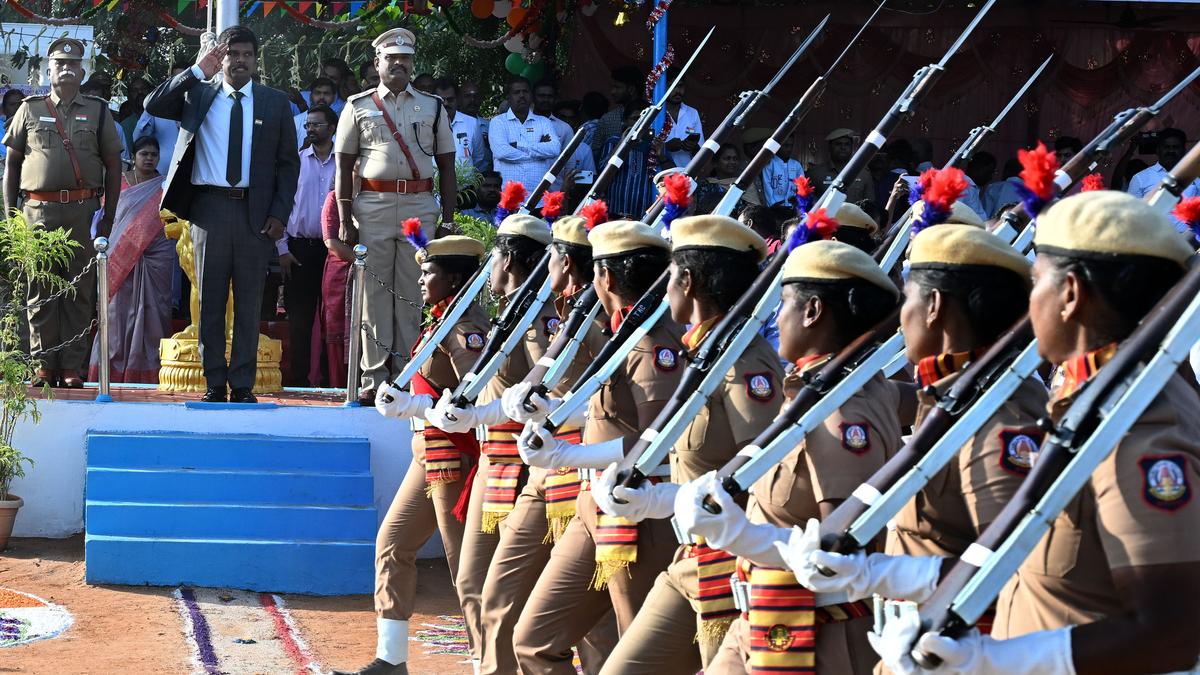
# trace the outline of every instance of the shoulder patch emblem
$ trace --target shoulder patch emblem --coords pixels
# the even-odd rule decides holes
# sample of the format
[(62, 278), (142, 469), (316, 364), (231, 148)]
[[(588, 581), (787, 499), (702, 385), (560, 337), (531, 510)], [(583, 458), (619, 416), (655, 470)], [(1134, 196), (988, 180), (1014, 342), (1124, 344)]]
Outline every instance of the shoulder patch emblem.
[(673, 372), (677, 367), (678, 363), (678, 359), (675, 351), (667, 346), (655, 345), (654, 348), (655, 359), (654, 363), (657, 369), (666, 372)]
[(1187, 462), (1184, 456), (1179, 454), (1161, 456), (1146, 456), (1137, 461), (1143, 473), (1143, 498), (1152, 507), (1167, 511), (1175, 511), (1185, 506), (1192, 499), (1187, 474)]
[(558, 317), (542, 317), (543, 325), (543, 332), (545, 337), (551, 337), (558, 331), (561, 321)]
[(847, 450), (855, 454), (862, 454), (870, 450), (871, 445), (869, 431), (869, 425), (861, 422), (855, 423), (843, 422), (840, 426), (842, 447)]
[(775, 624), (767, 631), (766, 640), (768, 648), (773, 652), (785, 652), (791, 647), (795, 639), (789, 627), (783, 624)]
[(775, 393), (775, 389), (772, 382), (772, 376), (769, 372), (745, 374), (744, 375), (748, 397), (761, 402), (768, 402), (774, 399)]
[(481, 351), (485, 342), (483, 334), (478, 332), (473, 332), (465, 334), (465, 344), (466, 348), (472, 351)]
[(1000, 467), (1007, 472), (1023, 476), (1027, 474), (1032, 467), (1045, 433), (1037, 429), (1018, 429), (1006, 428), (1000, 430), (1001, 451), (999, 459)]

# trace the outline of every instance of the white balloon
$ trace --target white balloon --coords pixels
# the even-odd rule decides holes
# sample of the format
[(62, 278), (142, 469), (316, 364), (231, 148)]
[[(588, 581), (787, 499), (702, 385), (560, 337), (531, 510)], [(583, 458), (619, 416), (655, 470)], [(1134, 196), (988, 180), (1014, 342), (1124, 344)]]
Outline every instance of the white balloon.
[(510, 12), (513, 6), (512, 0), (495, 0), (492, 12), (492, 16), (499, 18), (505, 18)]
[(510, 52), (524, 55), (528, 50), (524, 44), (520, 36), (515, 36), (504, 42), (505, 48)]
[(543, 38), (539, 35), (533, 33), (528, 39), (528, 48), (532, 50), (536, 50), (543, 42)]

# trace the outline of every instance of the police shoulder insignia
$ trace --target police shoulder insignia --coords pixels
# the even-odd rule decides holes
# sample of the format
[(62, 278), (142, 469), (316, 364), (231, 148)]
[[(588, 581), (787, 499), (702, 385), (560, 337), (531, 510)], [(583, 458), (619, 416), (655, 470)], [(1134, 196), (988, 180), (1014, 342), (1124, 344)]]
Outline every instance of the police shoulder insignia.
[(844, 422), (840, 424), (842, 448), (850, 451), (855, 454), (862, 454), (870, 450), (871, 445), (869, 431), (869, 425), (864, 422), (848, 423), (850, 422)]
[(654, 352), (655, 357), (654, 362), (655, 367), (660, 371), (669, 372), (676, 370), (678, 363), (678, 358), (676, 352), (669, 347), (660, 345), (654, 345)]
[(465, 335), (465, 344), (466, 348), (472, 351), (481, 351), (484, 345), (485, 340), (483, 334), (478, 332), (470, 332)]
[(1186, 457), (1180, 453), (1170, 455), (1149, 455), (1137, 460), (1143, 476), (1143, 497), (1150, 506), (1167, 511), (1175, 511), (1185, 506), (1192, 499), (1187, 474), (1188, 467)]
[(768, 629), (766, 637), (767, 647), (774, 652), (783, 652), (788, 650), (792, 645), (795, 639), (791, 631), (787, 625), (781, 624), (775, 624)]
[(1002, 428), (999, 433), (1001, 448), (999, 460), (1000, 467), (1010, 473), (1025, 476), (1033, 465), (1035, 458), (1045, 433), (1035, 428)]
[(775, 389), (772, 380), (772, 375), (769, 371), (760, 373), (752, 373), (744, 375), (747, 392), (750, 398), (762, 402), (767, 402), (772, 400), (775, 395)]
[(543, 327), (543, 332), (545, 337), (552, 337), (557, 331), (562, 321), (556, 316), (548, 316), (546, 317), (542, 317)]
[(364, 91), (357, 94), (352, 95), (347, 98), (347, 102), (352, 102), (369, 96), (376, 91), (373, 89), (370, 90)]

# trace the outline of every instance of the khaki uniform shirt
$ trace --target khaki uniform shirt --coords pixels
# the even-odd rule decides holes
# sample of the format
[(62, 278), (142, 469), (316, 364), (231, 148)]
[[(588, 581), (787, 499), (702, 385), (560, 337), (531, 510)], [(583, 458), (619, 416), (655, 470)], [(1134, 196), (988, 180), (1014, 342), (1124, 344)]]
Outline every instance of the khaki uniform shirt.
[(685, 366), (681, 357), (683, 328), (665, 316), (640, 340), (627, 357), (625, 361), (589, 400), (588, 418), (584, 438), (585, 443), (594, 443), (617, 438), (624, 438), (624, 449), (627, 453), (637, 440), (641, 430), (638, 412), (639, 407), (650, 403), (669, 400), (677, 388)]
[[(1032, 632), (1088, 623), (1125, 611), (1113, 582), (1111, 569), (1200, 561), (1200, 508), (1192, 491), (1200, 480), (1200, 398), (1181, 376), (1174, 374), (1164, 389), (1107, 458), (1101, 463), (1083, 490), (1065, 509), (999, 596), (993, 637), (1004, 639)], [(1069, 398), (1053, 403), (1050, 416), (1059, 419), (1072, 402)], [(1162, 602), (1194, 602), (1195, 598), (1162, 598)]]
[[(1031, 465), (1031, 455), (1040, 445), (1044, 435), (1034, 424), (1044, 414), (1048, 393), (1036, 375), (1022, 382), (1012, 396), (976, 433), (951, 462), (933, 477), (929, 482), (895, 517), (896, 529), (889, 529), (885, 551), (891, 555), (901, 555), (958, 557), (998, 515), (1016, 491)], [(929, 413), (937, 402), (919, 390), (915, 429)], [(939, 380), (934, 386), (940, 391), (948, 391), (957, 377), (956, 373)]]
[(777, 353), (763, 337), (756, 335), (724, 380), (714, 391), (707, 404), (692, 421), (670, 453), (671, 476), (673, 482), (684, 483), (723, 466), (741, 446), (752, 440), (771, 423), (780, 410), (784, 396), (781, 390), (783, 374)]
[[(876, 375), (844, 405), (805, 437), (804, 441), (779, 464), (754, 484), (748, 510), (750, 522), (772, 524), (778, 526), (804, 525), (809, 518), (820, 518), (819, 502), (844, 500), (899, 450), (901, 431), (898, 417), (899, 393), (896, 387), (881, 375)], [(799, 380), (799, 374), (790, 374), (785, 381), (785, 391), (789, 391)]]
[[(863, 169), (846, 188), (846, 202), (857, 204), (864, 200), (875, 200), (874, 184), (869, 171)], [(807, 174), (813, 184), (814, 190), (813, 199), (818, 199), (828, 188), (841, 171), (828, 164), (816, 164), (809, 168)]]
[(443, 389), (454, 389), (458, 384), (462, 376), (474, 366), (484, 346), (489, 322), (487, 314), (476, 302), (472, 304), (426, 362), (420, 367), (419, 372), (434, 388), (440, 394)]
[(104, 155), (120, 155), (122, 145), (114, 119), (104, 100), (88, 95), (76, 95), (70, 103), (64, 104), (55, 93), (44, 96), (31, 96), (26, 98), (8, 123), (3, 144), (25, 155), (21, 172), (20, 189), (30, 191), (70, 190), (79, 188), (71, 161), (47, 102), (52, 101), (58, 113), (58, 117), (73, 146), (78, 160), (84, 188), (97, 189), (104, 186)]
[[(523, 344), (531, 370), (548, 351), (565, 322), (570, 311), (569, 303), (560, 298), (552, 302), (547, 302), (526, 334)], [(602, 331), (604, 325), (595, 319), (580, 344), (579, 349), (552, 393), (558, 396), (565, 396), (591, 360), (593, 345), (603, 344)]]
[[(520, 382), (532, 367), (527, 350), (518, 345), (500, 366), (495, 376), (486, 384), (477, 401), (479, 405), (498, 400), (506, 389)], [(516, 293), (516, 292), (506, 298), (501, 300), (498, 311), (502, 311), (507, 302), (512, 300)], [(536, 328), (536, 324), (530, 330), (531, 332)]]
[[(410, 85), (398, 94), (394, 94), (381, 83), (376, 90), (350, 97), (339, 118), (334, 152), (358, 156), (357, 175), (362, 178), (387, 180), (414, 179), (414, 167), (422, 179), (432, 178), (434, 171), (433, 156), (455, 152), (455, 146), (447, 114), (437, 97), (416, 90)], [(410, 166), (407, 157), (392, 135), (381, 111), (372, 100), (372, 93), (378, 93), (387, 112), (407, 146), (416, 166)]]

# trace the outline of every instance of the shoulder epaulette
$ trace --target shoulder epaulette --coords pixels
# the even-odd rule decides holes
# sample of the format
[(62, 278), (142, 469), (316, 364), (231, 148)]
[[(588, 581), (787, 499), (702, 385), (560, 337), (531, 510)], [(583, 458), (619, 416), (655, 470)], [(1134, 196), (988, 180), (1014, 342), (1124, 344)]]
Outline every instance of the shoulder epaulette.
[(347, 98), (347, 103), (352, 102), (357, 100), (361, 98), (368, 97), (372, 94), (374, 90), (368, 90), (351, 96)]

